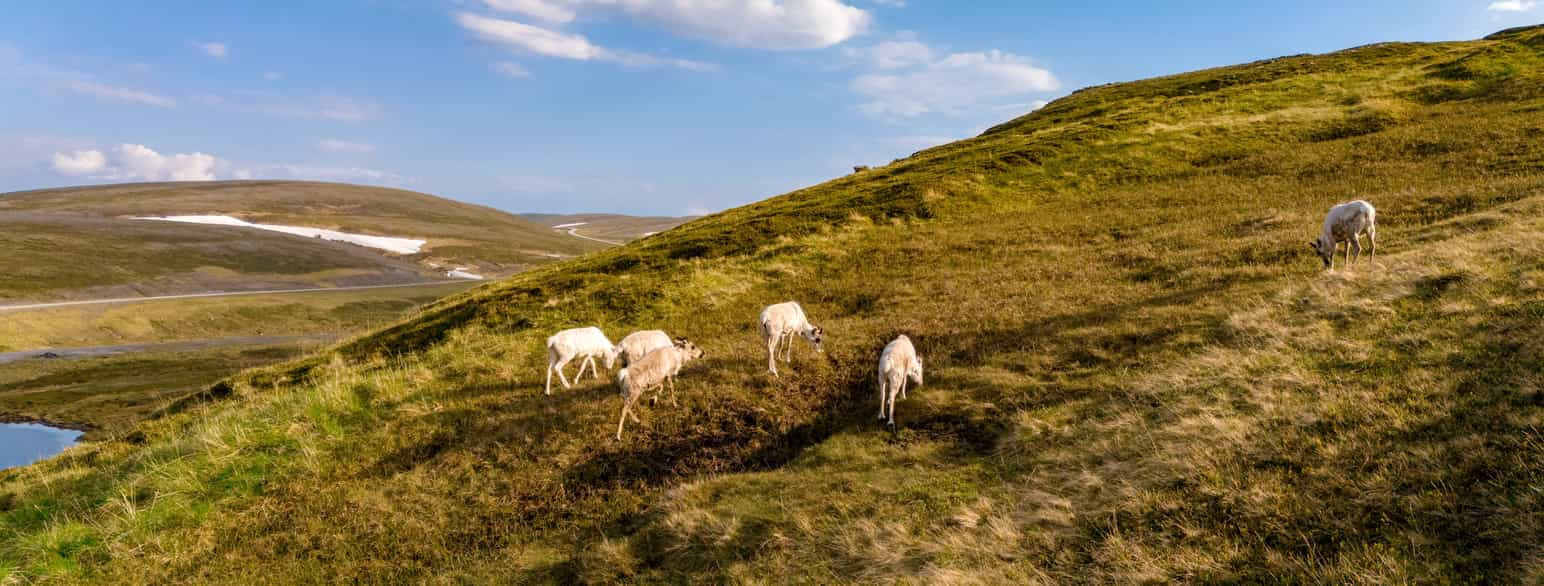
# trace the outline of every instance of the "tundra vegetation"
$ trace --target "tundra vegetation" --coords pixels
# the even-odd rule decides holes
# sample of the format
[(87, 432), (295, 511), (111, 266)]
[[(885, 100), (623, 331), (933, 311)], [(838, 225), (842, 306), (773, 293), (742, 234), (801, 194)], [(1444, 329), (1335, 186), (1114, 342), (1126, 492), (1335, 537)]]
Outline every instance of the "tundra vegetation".
[[(647, 239), (520, 275), (435, 303), (410, 319), (297, 361), (240, 374), (142, 424), (133, 433), (0, 475), (0, 572), (16, 579), (97, 582), (231, 581), (726, 582), (1102, 583), (1107, 582), (1544, 582), (1544, 379), (1544, 30), (1533, 27), (1470, 42), (1376, 45), (1085, 89), (971, 139), (926, 150), (892, 164), (701, 219)], [(541, 393), (547, 333), (589, 323), (616, 332), (665, 326), (708, 352), (681, 384), (681, 407), (655, 410), (621, 442), (609, 440), (618, 398), (607, 380), (548, 397)], [(1359, 198), (1377, 202), (1381, 247), (1375, 265), (1329, 273), (1303, 244), (1331, 204)], [(826, 330), (826, 353), (777, 379), (766, 374), (754, 316), (763, 305), (797, 298)], [(904, 331), (927, 354), (928, 390), (911, 395), (892, 435), (873, 419), (874, 361), (884, 343)]]

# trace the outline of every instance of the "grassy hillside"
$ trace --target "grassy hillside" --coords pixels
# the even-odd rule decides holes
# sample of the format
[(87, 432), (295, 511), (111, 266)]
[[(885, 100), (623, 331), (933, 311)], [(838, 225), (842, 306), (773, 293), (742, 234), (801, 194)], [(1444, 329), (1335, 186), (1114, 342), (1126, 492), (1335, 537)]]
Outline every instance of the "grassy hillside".
[[(0, 247), (20, 253), (0, 257), (0, 274), (22, 276), (0, 282), (0, 299), (56, 299), (223, 290), (416, 282), (444, 277), (444, 271), (462, 265), (487, 274), (502, 275), (606, 246), (601, 243), (577, 239), (501, 211), (403, 190), (340, 184), (284, 181), (227, 181), (110, 185), (0, 194)], [(229, 214), (252, 222), (295, 225), (428, 240), (423, 253), (404, 258), (389, 257), (362, 247), (242, 229), (134, 221), (131, 216)]]
[[(122, 440), (82, 446), (46, 462), (0, 475), (0, 570), (19, 578), (98, 582), (237, 581), (259, 574), (272, 581), (1101, 583), (1106, 582), (1544, 582), (1544, 343), (1544, 28), (1460, 43), (1378, 45), (1086, 89), (968, 140), (927, 150), (893, 164), (694, 221), (673, 231), (441, 300), (412, 319), (298, 362), (243, 374), (169, 410)], [(542, 339), (553, 329), (597, 323), (617, 338), (630, 329), (663, 326), (704, 346), (708, 358), (682, 376), (680, 407), (648, 408), (623, 442), (609, 440), (620, 403), (609, 383), (541, 395)], [(1354, 271), (1324, 273), (1306, 246), (1331, 203), (1361, 197), (1379, 206), (1380, 257)], [(766, 376), (754, 318), (763, 304), (797, 298), (827, 333), (827, 356), (800, 346), (781, 380)], [(880, 347), (898, 332), (912, 336), (928, 365), (928, 382), (898, 406), (896, 434), (877, 426), (872, 368)]]
[(695, 217), (654, 217), (596, 213), (570, 214), (536, 214), (521, 214), (522, 217), (546, 226), (571, 226), (585, 236), (619, 242), (626, 242), (665, 231), (695, 219)]

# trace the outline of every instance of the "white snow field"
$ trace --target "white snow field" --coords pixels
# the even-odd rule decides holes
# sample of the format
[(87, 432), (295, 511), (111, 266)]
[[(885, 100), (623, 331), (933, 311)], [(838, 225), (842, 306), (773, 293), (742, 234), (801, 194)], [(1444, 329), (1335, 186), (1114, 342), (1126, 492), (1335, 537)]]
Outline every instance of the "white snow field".
[(467, 267), (457, 267), (457, 268), (446, 273), (447, 277), (474, 280), (482, 280), (486, 277), (466, 271)]
[(137, 220), (150, 220), (253, 228), (279, 232), (306, 237), (318, 237), (326, 240), (344, 242), (400, 254), (417, 254), (426, 242), (424, 240), (356, 234), (324, 229), (270, 224), (254, 224), (234, 217), (222, 215), (187, 215), (182, 216), (152, 217), (148, 216), (131, 218)]

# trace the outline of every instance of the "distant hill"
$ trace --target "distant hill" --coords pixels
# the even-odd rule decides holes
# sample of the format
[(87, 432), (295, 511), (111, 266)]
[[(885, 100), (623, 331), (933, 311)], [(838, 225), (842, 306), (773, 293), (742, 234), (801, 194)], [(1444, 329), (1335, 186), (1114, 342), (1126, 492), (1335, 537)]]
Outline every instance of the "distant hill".
[[(498, 210), (404, 190), (332, 183), (281, 181), (224, 181), (105, 185), (0, 194), (0, 266), (0, 299), (53, 299), (310, 286), (334, 286), (418, 282), (445, 278), (445, 272), (463, 267), (470, 273), (494, 277), (606, 247), (604, 243), (579, 239)], [(399, 255), (360, 246), (250, 229), (138, 220), (134, 216), (226, 215), (254, 223), (287, 225), (426, 241), (420, 253)]]
[(570, 214), (550, 214), (528, 213), (519, 215), (537, 223), (564, 231), (572, 230), (583, 236), (622, 243), (665, 231), (695, 219), (697, 216), (679, 217), (651, 217), (596, 213)]

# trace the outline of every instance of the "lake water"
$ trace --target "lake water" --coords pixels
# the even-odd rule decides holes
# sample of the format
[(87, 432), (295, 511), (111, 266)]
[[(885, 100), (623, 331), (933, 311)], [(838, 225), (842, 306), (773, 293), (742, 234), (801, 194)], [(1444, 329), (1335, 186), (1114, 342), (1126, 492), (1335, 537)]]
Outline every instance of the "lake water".
[(29, 464), (56, 454), (75, 443), (81, 436), (82, 432), (32, 423), (13, 424), (0, 422), (0, 469)]

